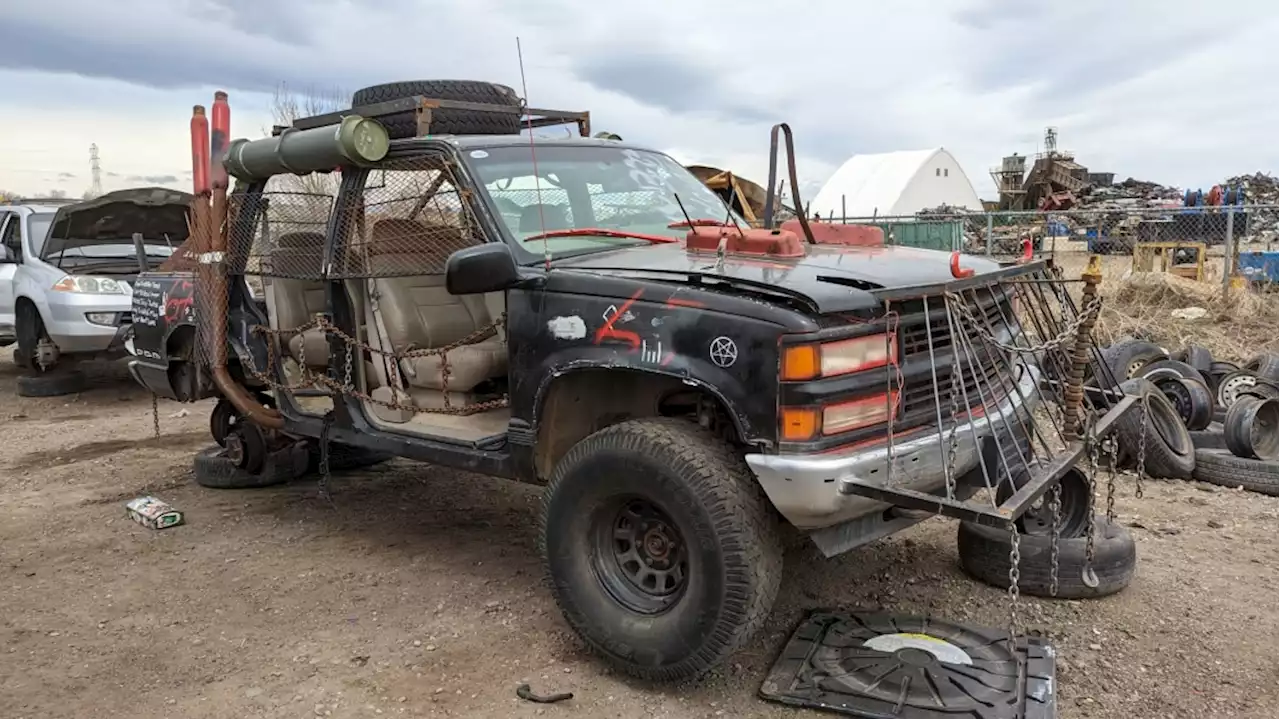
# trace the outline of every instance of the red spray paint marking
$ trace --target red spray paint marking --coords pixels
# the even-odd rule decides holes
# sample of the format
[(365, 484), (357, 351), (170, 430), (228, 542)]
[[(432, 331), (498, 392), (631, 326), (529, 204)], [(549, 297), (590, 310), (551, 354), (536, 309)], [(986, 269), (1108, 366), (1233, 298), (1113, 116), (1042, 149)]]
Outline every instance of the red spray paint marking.
[(643, 288), (637, 290), (627, 301), (622, 304), (608, 320), (595, 332), (594, 344), (599, 345), (606, 339), (617, 340), (629, 344), (631, 351), (637, 351), (641, 345), (641, 340), (638, 334), (632, 331), (615, 329), (613, 325), (637, 300), (644, 292)]
[(666, 301), (665, 305), (670, 308), (680, 307), (699, 308), (706, 306), (701, 302), (694, 300), (677, 298), (673, 296)]

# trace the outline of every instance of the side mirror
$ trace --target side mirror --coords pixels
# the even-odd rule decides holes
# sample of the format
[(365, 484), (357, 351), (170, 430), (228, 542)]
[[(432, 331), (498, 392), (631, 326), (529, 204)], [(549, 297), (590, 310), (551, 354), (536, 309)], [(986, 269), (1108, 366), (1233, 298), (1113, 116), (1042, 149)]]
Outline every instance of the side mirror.
[(491, 242), (457, 251), (448, 258), (445, 271), (447, 292), (456, 295), (479, 294), (505, 290), (520, 279), (519, 269), (509, 247), (503, 242)]

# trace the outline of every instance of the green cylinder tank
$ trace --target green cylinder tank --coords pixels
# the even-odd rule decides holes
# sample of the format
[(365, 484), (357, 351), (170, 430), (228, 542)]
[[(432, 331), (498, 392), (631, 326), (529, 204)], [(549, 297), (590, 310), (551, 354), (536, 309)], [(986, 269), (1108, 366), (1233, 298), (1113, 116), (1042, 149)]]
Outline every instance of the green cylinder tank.
[(277, 136), (255, 140), (239, 139), (231, 142), (223, 162), (229, 174), (238, 179), (254, 181), (285, 173), (303, 175), (319, 171), (330, 171), (342, 166), (369, 166), (379, 161), (386, 155), (389, 148), (389, 136), (384, 127), (375, 121), (352, 115), (343, 118), (339, 124), (304, 130), (289, 128)]

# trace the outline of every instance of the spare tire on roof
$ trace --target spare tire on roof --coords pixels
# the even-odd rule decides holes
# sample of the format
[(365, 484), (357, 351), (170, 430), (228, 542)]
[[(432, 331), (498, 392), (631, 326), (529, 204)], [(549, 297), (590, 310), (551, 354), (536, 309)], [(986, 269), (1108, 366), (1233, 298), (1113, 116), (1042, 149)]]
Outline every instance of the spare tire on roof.
[[(355, 92), (352, 97), (353, 108), (415, 96), (437, 99), (519, 108), (523, 107), (523, 101), (511, 87), (490, 82), (458, 80), (417, 80), (387, 83), (366, 87)], [(521, 113), (463, 109), (439, 108), (432, 110), (430, 134), (470, 135), (492, 135), (519, 134), (521, 125)], [(387, 129), (390, 138), (397, 139), (417, 136), (416, 115), (412, 111), (374, 118)]]

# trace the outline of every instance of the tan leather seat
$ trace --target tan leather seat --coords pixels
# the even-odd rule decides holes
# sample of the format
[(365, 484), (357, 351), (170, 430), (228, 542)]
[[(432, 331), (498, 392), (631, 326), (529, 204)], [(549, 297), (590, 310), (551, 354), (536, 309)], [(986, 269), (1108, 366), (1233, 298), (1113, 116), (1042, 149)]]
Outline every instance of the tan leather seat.
[[(445, 287), (444, 260), (454, 251), (476, 244), (455, 227), (429, 224), (400, 218), (377, 220), (372, 227), (364, 261), (373, 280), (378, 312), (386, 339), (394, 352), (445, 347), (491, 324), (502, 313), (505, 300), (502, 292), (486, 296), (459, 296), (450, 294)], [(449, 393), (468, 393), (484, 380), (504, 376), (507, 369), (506, 328), (499, 328), (498, 334), (477, 343), (456, 347), (447, 353), (447, 382), (444, 361), (438, 356), (408, 358), (400, 363), (400, 369), (410, 387), (441, 391), (447, 386)], [(425, 406), (413, 391), (417, 405)]]
[[(317, 279), (300, 279), (272, 277), (270, 284), (269, 306), (273, 327), (282, 330), (291, 330), (311, 322), (316, 314), (324, 312), (326, 308), (324, 283)], [(321, 277), (325, 239), (320, 232), (295, 232), (279, 235), (269, 257), (274, 273)], [(328, 366), (329, 349), (323, 332), (313, 329), (289, 339), (287, 350), (299, 362), (304, 358), (308, 367), (323, 368)]]

